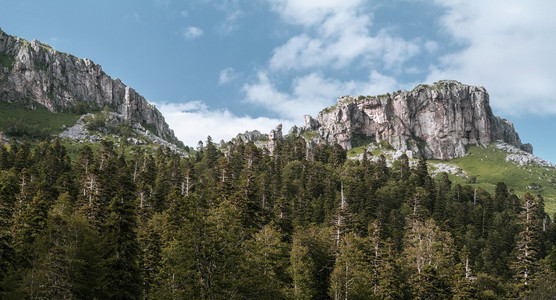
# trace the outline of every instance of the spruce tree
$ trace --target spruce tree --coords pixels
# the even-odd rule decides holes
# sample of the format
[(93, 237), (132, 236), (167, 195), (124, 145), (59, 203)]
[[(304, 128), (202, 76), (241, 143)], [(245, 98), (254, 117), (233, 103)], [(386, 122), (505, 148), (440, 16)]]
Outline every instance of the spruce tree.
[(517, 283), (517, 291), (520, 296), (525, 295), (530, 291), (531, 280), (534, 278), (534, 274), (537, 268), (538, 264), (539, 232), (540, 232), (538, 216), (539, 216), (538, 208), (539, 210), (538, 204), (534, 197), (531, 194), (527, 193), (523, 196), (522, 210), (519, 216), (519, 221), (522, 228), (518, 236), (516, 243), (516, 260), (512, 267), (515, 273), (514, 277)]
[(127, 169), (122, 157), (121, 156), (117, 165), (118, 174), (115, 185), (117, 188), (116, 193), (109, 206), (106, 223), (102, 226), (104, 238), (104, 260), (102, 266), (103, 276), (101, 280), (102, 284), (102, 296), (107, 298), (130, 299), (138, 298), (141, 292), (141, 285), (140, 274), (138, 264), (140, 254), (136, 234), (136, 223), (134, 194), (135, 186)]

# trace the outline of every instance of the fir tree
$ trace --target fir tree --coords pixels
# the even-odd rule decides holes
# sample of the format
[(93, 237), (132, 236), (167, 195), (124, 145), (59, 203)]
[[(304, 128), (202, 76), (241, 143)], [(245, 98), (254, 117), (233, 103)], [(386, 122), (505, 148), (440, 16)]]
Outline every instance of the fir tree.
[(520, 222), (522, 229), (518, 236), (518, 239), (516, 243), (516, 260), (513, 266), (517, 283), (517, 288), (519, 295), (527, 294), (530, 290), (531, 281), (537, 268), (538, 263), (539, 231), (540, 231), (538, 219), (538, 203), (531, 194), (527, 193), (523, 197), (522, 211), (519, 216)]

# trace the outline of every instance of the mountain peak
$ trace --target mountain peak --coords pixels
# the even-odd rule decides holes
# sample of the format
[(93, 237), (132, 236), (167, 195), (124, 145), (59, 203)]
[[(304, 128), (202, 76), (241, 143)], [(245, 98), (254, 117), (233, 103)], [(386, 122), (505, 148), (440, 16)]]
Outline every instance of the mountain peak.
[(11, 36), (0, 30), (0, 101), (24, 103), (39, 103), (52, 112), (75, 111), (78, 107), (83, 113), (108, 107), (112, 111), (121, 115), (128, 121), (134, 122), (153, 129), (153, 133), (168, 141), (177, 142), (177, 139), (159, 111), (142, 96), (133, 89), (125, 85), (118, 79), (113, 79), (104, 72), (101, 66), (86, 58), (82, 59), (57, 51), (47, 44), (34, 40), (30, 42), (21, 38)]
[(310, 136), (310, 143), (337, 143), (347, 150), (365, 143), (378, 143), (385, 142), (395, 149), (405, 151), (409, 150), (423, 155), (427, 158), (447, 160), (465, 155), (467, 145), (477, 145), (486, 146), (496, 141), (502, 141), (525, 151), (532, 152), (532, 145), (522, 143), (511, 122), (493, 115), (489, 102), (489, 95), (484, 87), (466, 85), (454, 80), (443, 80), (430, 85), (421, 84), (410, 91), (400, 91), (377, 96), (344, 96), (339, 98), (337, 104), (321, 111), (315, 119), (310, 116), (305, 116), (305, 126), (302, 131), (316, 133)]

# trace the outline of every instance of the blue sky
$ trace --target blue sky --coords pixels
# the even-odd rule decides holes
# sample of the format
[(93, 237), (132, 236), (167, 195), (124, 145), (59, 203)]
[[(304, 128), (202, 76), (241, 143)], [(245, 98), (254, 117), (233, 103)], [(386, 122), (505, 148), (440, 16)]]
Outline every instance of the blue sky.
[(214, 140), (229, 139), (240, 132), (257, 129), (265, 133), (282, 122), (286, 131), (294, 124), (302, 125), (303, 114), (316, 115), (322, 108), (333, 105), (338, 97), (345, 95), (371, 95), (412, 88), (419, 83), (430, 83), (443, 79), (455, 79), (463, 83), (486, 86), (495, 115), (512, 120), (523, 142), (533, 143), (536, 155), (556, 163), (555, 139), (556, 117), (556, 20), (556, 1), (493, 0), (489, 1), (407, 0), (374, 1), (352, 0), (266, 0), (188, 0), (49, 1), (35, 0), (0, 0), (0, 27), (9, 34), (45, 42), (57, 49), (99, 63), (106, 73), (134, 88), (160, 109), (178, 137), (190, 146), (211, 135)]

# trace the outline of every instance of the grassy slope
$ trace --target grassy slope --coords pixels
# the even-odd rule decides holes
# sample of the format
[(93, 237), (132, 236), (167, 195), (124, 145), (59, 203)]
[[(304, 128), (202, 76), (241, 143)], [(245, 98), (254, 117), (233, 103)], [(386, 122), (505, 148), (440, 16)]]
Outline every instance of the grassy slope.
[[(532, 195), (541, 194), (545, 200), (545, 210), (552, 216), (556, 211), (556, 169), (536, 166), (518, 166), (517, 164), (505, 161), (506, 153), (492, 145), (486, 148), (478, 147), (469, 147), (467, 156), (455, 159), (448, 162), (458, 165), (470, 176), (476, 176), (476, 183), (470, 185), (482, 188), (493, 194), (495, 187), (498, 182), (502, 181), (507, 184), (509, 189), (513, 189), (519, 196), (529, 191)], [(466, 179), (455, 176), (449, 176), (454, 183), (467, 184)], [(542, 188), (538, 190), (529, 190), (525, 187), (532, 183), (538, 183)]]
[(62, 125), (71, 126), (79, 119), (80, 115), (72, 113), (52, 113), (40, 105), (35, 103), (36, 110), (30, 110), (25, 108), (21, 104), (17, 104), (4, 102), (0, 102), (0, 131), (4, 131), (8, 119), (13, 119), (24, 120), (31, 125), (39, 124), (43, 128), (49, 128), (50, 134), (57, 134), (62, 132)]
[[(506, 183), (509, 189), (513, 190), (518, 196), (528, 192), (534, 195), (541, 194), (545, 200), (545, 210), (552, 217), (556, 210), (556, 169), (536, 166), (519, 166), (514, 163), (505, 161), (507, 153), (492, 145), (486, 148), (480, 147), (469, 147), (467, 156), (448, 161), (442, 161), (430, 160), (431, 163), (447, 163), (456, 164), (468, 174), (468, 177), (475, 176), (477, 182), (470, 184), (466, 178), (462, 178), (454, 175), (450, 175), (450, 179), (453, 183), (466, 184), (482, 188), (494, 195), (495, 185), (501, 181)], [(362, 153), (369, 145), (353, 148), (346, 153), (350, 157), (354, 157)], [(529, 190), (525, 187), (532, 183), (538, 183), (542, 188), (538, 190)], [(373, 151), (373, 155), (380, 155), (381, 151), (378, 149)]]
[[(48, 132), (53, 136), (62, 132), (62, 126), (70, 127), (74, 125), (81, 115), (72, 113), (52, 113), (47, 109), (39, 104), (34, 103), (36, 109), (32, 110), (26, 109), (23, 105), (15, 103), (0, 102), (0, 132), (5, 131), (9, 119), (23, 120), (30, 125), (38, 125), (42, 128), (48, 128)], [(151, 143), (144, 145), (123, 145), (123, 150), (119, 145), (120, 139), (111, 134), (101, 134), (99, 131), (98, 135), (117, 146), (117, 151), (124, 151), (126, 157), (131, 157), (135, 151), (139, 149), (147, 151), (149, 153), (154, 153), (158, 147), (158, 145)], [(77, 159), (80, 149), (86, 144), (94, 150), (100, 147), (98, 143), (87, 142), (83, 143), (68, 139), (63, 139), (62, 143), (66, 148), (68, 153), (72, 159)], [(15, 137), (19, 140), (25, 140), (31, 144), (33, 147), (40, 141), (21, 137)]]

